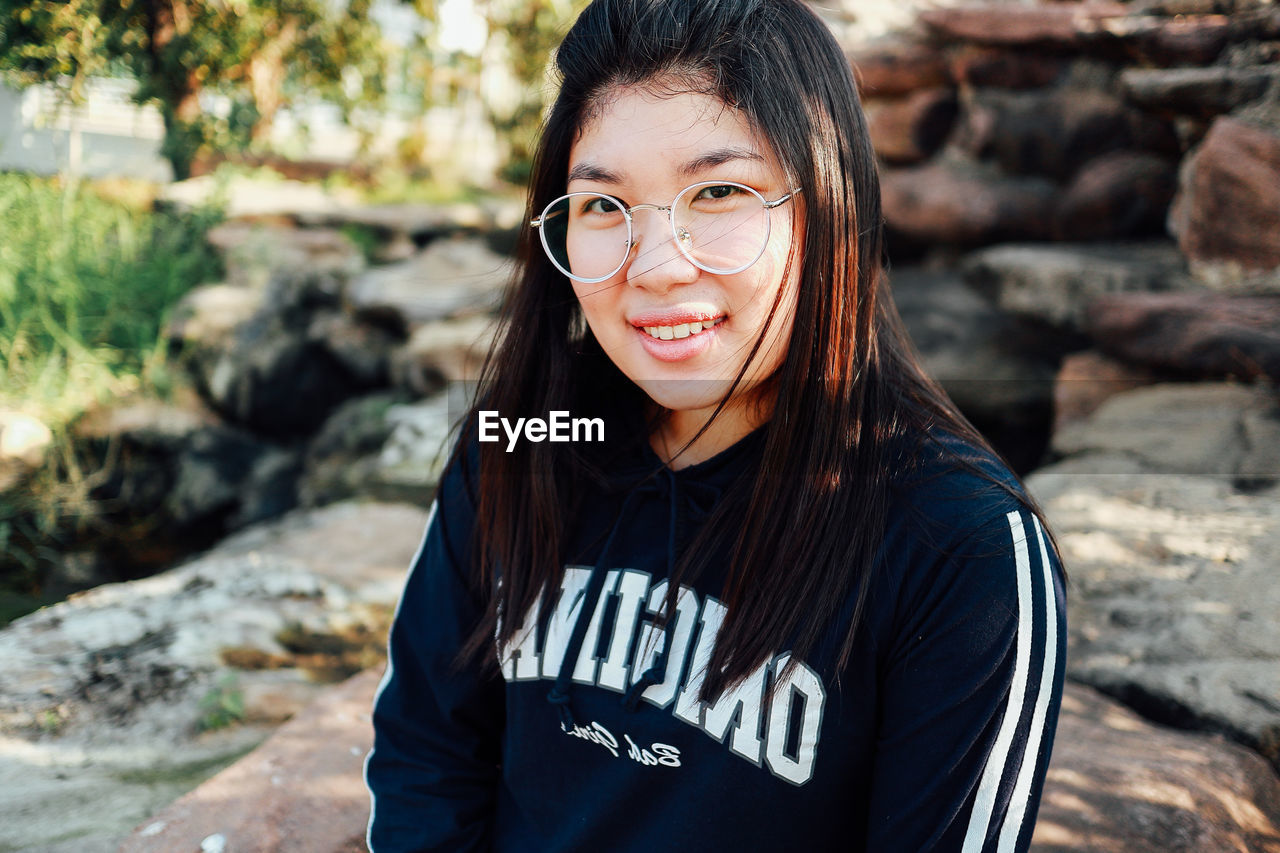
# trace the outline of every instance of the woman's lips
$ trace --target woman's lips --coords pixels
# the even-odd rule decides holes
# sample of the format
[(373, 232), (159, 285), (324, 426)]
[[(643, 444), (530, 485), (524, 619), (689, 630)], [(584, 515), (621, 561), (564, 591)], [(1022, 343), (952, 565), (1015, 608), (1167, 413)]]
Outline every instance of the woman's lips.
[[(675, 314), (639, 316), (633, 321), (633, 327), (647, 352), (658, 360), (673, 362), (690, 359), (708, 349), (717, 335), (720, 324), (725, 320), (723, 315), (713, 318), (701, 319), (701, 315), (685, 317)], [(648, 321), (641, 325), (635, 325), (637, 320)], [(660, 318), (666, 322), (652, 322)]]

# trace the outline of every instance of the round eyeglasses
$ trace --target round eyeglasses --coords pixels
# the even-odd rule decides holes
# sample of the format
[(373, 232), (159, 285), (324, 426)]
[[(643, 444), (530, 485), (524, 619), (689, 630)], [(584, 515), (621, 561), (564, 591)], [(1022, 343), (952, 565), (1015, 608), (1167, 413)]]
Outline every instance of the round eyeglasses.
[(670, 205), (638, 204), (629, 207), (615, 197), (595, 192), (575, 192), (556, 198), (529, 225), (539, 228), (542, 245), (553, 264), (568, 277), (582, 283), (597, 283), (613, 277), (626, 263), (634, 247), (632, 214), (641, 209), (667, 212), (675, 245), (694, 266), (714, 274), (739, 273), (754, 264), (764, 252), (770, 235), (770, 211), (794, 197), (801, 189), (796, 188), (772, 202), (750, 186), (730, 181), (706, 181), (690, 185), (678, 193)]

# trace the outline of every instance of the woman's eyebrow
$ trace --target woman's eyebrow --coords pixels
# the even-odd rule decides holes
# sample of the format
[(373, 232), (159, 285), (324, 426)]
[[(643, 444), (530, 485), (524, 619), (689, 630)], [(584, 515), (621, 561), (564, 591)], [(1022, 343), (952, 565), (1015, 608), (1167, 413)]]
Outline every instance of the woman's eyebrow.
[(624, 182), (624, 177), (620, 174), (591, 163), (580, 163), (572, 167), (568, 175), (567, 182), (571, 182), (575, 180), (584, 180), (597, 181), (616, 185)]
[(704, 153), (680, 166), (678, 170), (679, 174), (685, 177), (691, 177), (733, 160), (747, 160), (764, 162), (764, 157), (748, 148), (727, 148), (717, 149)]

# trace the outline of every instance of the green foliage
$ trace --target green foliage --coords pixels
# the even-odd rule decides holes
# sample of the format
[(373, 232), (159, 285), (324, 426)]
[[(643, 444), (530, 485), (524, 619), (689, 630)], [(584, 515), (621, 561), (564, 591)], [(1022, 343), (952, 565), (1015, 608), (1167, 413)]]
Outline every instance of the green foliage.
[[(382, 102), (385, 56), (379, 31), (370, 16), (371, 0), (350, 0), (337, 6), (329, 0), (226, 0), (191, 3), (177, 0), (0, 0), (0, 71), (20, 85), (70, 82), (71, 100), (80, 101), (82, 80), (111, 66), (125, 69), (139, 82), (137, 101), (158, 103), (167, 130), (162, 149), (179, 179), (187, 177), (197, 156), (212, 145), (236, 150), (263, 143), (278, 109), (298, 97), (326, 97), (350, 112), (355, 103), (376, 106)], [(221, 118), (203, 113), (198, 96), (209, 90), (230, 97), (230, 117)]]
[(63, 186), (57, 181), (0, 172), (0, 407), (27, 412), (45, 422), (55, 434), (50, 461), (19, 489), (0, 493), (0, 625), (47, 602), (39, 582), (46, 568), (58, 561), (76, 530), (92, 521), (86, 497), (90, 487), (73, 453), (68, 424), (95, 403), (137, 392), (165, 397), (176, 383), (166, 361), (162, 324), (172, 305), (194, 285), (221, 277), (221, 262), (204, 237), (219, 215), (213, 210), (184, 215), (154, 213), (145, 205), (104, 197), (90, 184)]
[(242, 721), (245, 716), (245, 704), (243, 692), (234, 673), (228, 673), (220, 678), (217, 684), (202, 697), (199, 703), (201, 714), (197, 722), (197, 729), (202, 732), (221, 729)]
[(103, 52), (103, 29), (97, 0), (62, 0), (58, 2), (43, 0), (0, 0), (0, 70), (19, 86), (45, 82), (62, 82), (74, 98), (79, 99), (84, 81), (90, 75), (103, 72), (109, 61)]
[(161, 327), (166, 312), (190, 287), (221, 275), (220, 260), (204, 239), (207, 231), (220, 217), (216, 210), (187, 214), (157, 214), (98, 196), (90, 187), (62, 187), (59, 182), (0, 172), (0, 405), (29, 409), (53, 425), (68, 422), (96, 400), (167, 383)]

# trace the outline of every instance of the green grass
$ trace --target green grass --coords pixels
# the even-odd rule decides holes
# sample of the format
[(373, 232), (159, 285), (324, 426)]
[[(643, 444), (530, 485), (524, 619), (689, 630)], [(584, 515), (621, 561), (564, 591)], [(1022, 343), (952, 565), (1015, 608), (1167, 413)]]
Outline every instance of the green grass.
[(98, 194), (88, 185), (66, 188), (54, 180), (0, 172), (0, 406), (24, 410), (46, 420), (55, 431), (96, 401), (142, 389), (164, 392), (170, 379), (164, 369), (164, 348), (160, 333), (166, 312), (191, 286), (220, 276), (220, 261), (203, 237), (218, 216), (210, 211), (184, 216), (154, 213), (144, 206)]
[(71, 452), (70, 427), (77, 417), (97, 403), (139, 392), (165, 398), (176, 383), (168, 364), (162, 330), (168, 311), (192, 286), (221, 277), (221, 261), (205, 240), (206, 232), (220, 217), (214, 210), (181, 215), (152, 212), (148, 187), (124, 182), (63, 186), (59, 181), (17, 173), (0, 173), (0, 408), (20, 411), (43, 420), (56, 437), (45, 467), (20, 488), (0, 495), (0, 624), (44, 602), (39, 583), (43, 566), (58, 558), (63, 534), (83, 505), (83, 486)]

